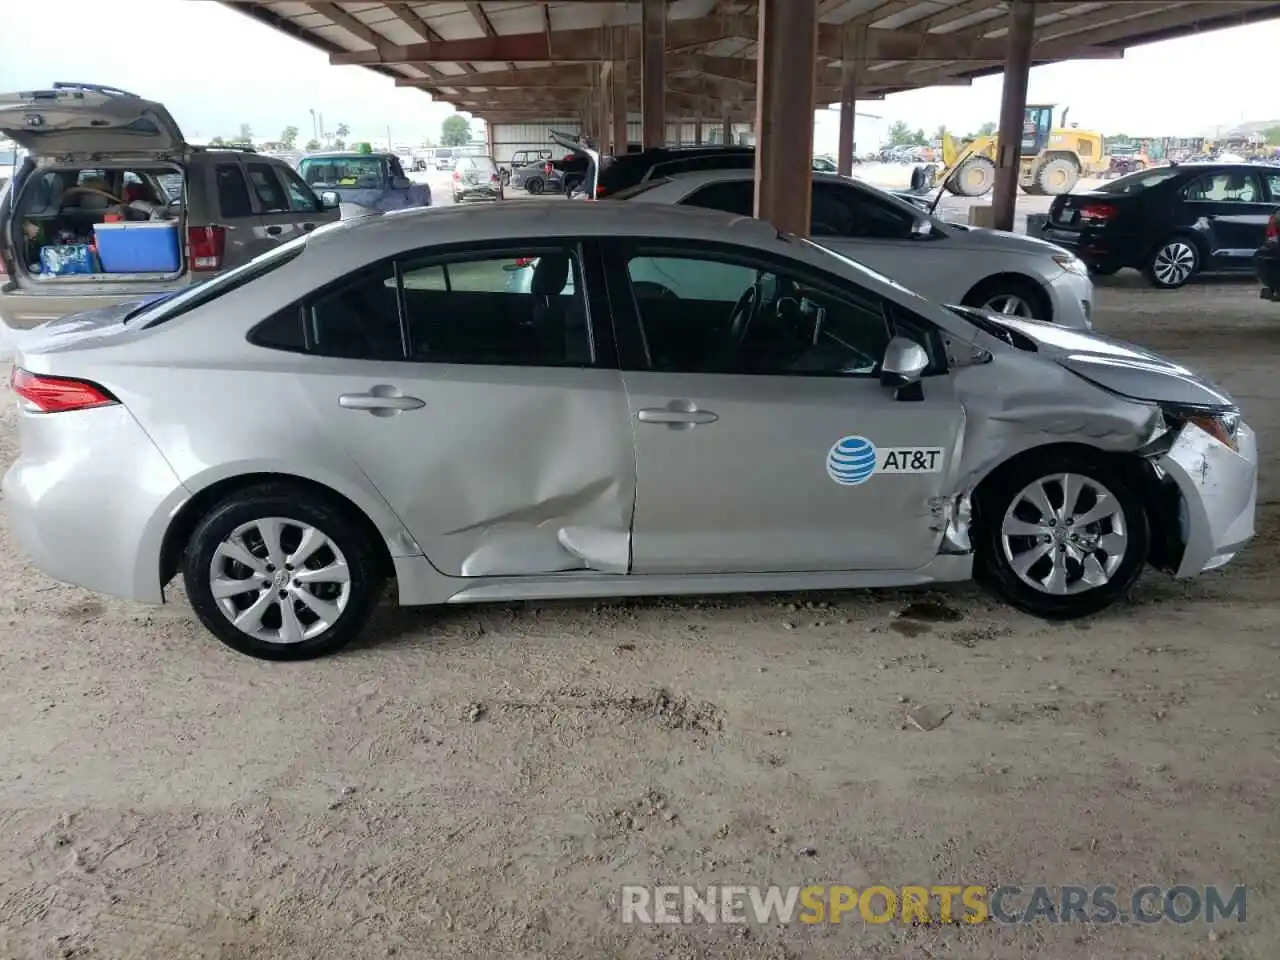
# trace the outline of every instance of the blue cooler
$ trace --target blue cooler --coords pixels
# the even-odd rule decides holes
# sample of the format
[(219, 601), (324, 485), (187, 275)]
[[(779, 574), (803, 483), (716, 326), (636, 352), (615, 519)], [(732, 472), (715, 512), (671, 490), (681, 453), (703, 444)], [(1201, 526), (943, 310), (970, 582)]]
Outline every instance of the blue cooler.
[(90, 246), (86, 244), (43, 245), (40, 250), (40, 273), (44, 276), (60, 276), (98, 273)]
[(181, 252), (176, 223), (168, 221), (101, 223), (93, 227), (101, 270), (106, 273), (175, 273), (181, 268)]

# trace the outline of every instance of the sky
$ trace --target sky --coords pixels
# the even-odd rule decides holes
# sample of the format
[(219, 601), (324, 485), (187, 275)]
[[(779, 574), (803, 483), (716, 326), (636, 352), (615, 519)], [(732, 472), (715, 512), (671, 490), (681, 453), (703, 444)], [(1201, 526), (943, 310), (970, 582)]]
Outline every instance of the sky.
[[(440, 123), (453, 109), (364, 68), (329, 66), (327, 55), (217, 3), (182, 0), (113, 0), (111, 14), (103, 14), (103, 0), (50, 0), (46, 3), (12, 1), (0, 9), (0, 91), (41, 88), (58, 79), (106, 83), (165, 103), (191, 141), (236, 135), (241, 123), (249, 123), (257, 138), (275, 138), (288, 125), (300, 128), (304, 142), (312, 131), (311, 109), (323, 115), (327, 129), (348, 123), (353, 141), (386, 137), (388, 126), (396, 143), (439, 137)], [(1074, 62), (1033, 68), (1027, 99), (1071, 107), (1071, 121), (1108, 134), (1196, 136), (1214, 133), (1216, 127), (1280, 117), (1280, 104), (1274, 96), (1276, 51), (1280, 49), (1280, 20), (1130, 49), (1122, 60)], [(874, 117), (859, 118), (858, 150), (870, 150), (889, 123), (897, 119), (930, 132), (942, 124), (962, 135), (998, 117), (1002, 78), (977, 79), (970, 87), (927, 88), (857, 105), (859, 111)], [(831, 149), (830, 116), (820, 116), (815, 146), (821, 151)], [(137, 29), (131, 36), (122, 12)]]

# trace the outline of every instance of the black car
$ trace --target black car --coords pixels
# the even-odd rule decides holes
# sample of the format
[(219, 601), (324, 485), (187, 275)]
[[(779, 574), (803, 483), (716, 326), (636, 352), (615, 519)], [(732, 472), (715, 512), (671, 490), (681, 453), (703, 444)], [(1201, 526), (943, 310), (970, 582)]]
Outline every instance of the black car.
[(1108, 275), (1128, 266), (1143, 271), (1154, 286), (1167, 289), (1180, 287), (1199, 272), (1252, 272), (1254, 252), (1264, 241), (1268, 220), (1280, 200), (1280, 167), (1245, 163), (1176, 164), (1139, 172), (1114, 180), (1090, 192), (1065, 194), (1054, 198), (1043, 234), (1044, 239), (1075, 252), (1095, 274)]
[(1276, 209), (1267, 223), (1264, 242), (1254, 253), (1254, 265), (1255, 273), (1262, 285), (1261, 298), (1275, 302), (1280, 302), (1280, 209)]
[(754, 149), (750, 147), (717, 145), (658, 147), (618, 157), (608, 157), (603, 160), (596, 191), (596, 199), (607, 197), (641, 183), (651, 171), (666, 173), (718, 168), (725, 160), (754, 163)]

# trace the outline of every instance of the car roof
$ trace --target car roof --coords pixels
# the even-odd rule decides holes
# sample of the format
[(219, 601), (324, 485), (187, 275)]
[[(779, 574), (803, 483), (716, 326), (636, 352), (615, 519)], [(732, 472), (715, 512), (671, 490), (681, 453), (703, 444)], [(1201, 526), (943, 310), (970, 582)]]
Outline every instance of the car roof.
[(661, 205), (637, 205), (551, 199), (477, 207), (446, 206), (409, 208), (340, 221), (322, 226), (308, 236), (307, 246), (322, 250), (335, 246), (389, 256), (404, 249), (422, 246), (424, 236), (441, 245), (506, 239), (522, 241), (561, 236), (633, 236), (663, 238), (686, 238), (711, 242), (738, 239), (746, 243), (776, 241), (779, 231), (767, 222), (717, 211)]
[[(698, 185), (720, 181), (739, 180), (754, 180), (755, 172), (754, 168), (717, 168), (705, 170), (678, 172), (663, 176), (659, 170), (658, 175), (665, 180)], [(883, 190), (863, 181), (833, 173), (822, 171), (811, 171), (814, 181), (852, 182), (862, 186)]]
[(397, 155), (384, 152), (376, 152), (364, 153), (356, 151), (328, 151), (326, 152), (308, 153), (301, 158), (304, 159), (329, 158), (351, 158), (358, 157), (389, 158)]

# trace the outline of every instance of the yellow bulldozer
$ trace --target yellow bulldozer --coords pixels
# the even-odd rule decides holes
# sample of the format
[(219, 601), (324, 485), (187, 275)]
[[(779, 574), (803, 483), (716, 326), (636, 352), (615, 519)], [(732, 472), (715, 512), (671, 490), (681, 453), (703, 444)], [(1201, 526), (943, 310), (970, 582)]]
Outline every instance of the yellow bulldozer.
[[(1109, 161), (1105, 154), (1102, 134), (1066, 126), (1067, 109), (1063, 109), (1061, 124), (1053, 127), (1054, 105), (1029, 105), (1026, 109), (1021, 146), (1019, 185), (1026, 194), (1054, 196), (1070, 192), (1082, 176), (1100, 176), (1107, 170)], [(976, 197), (986, 195), (993, 187), (999, 146), (997, 136), (983, 135), (960, 148), (948, 135), (943, 137), (943, 162), (940, 169), (935, 168), (934, 185), (940, 184), (949, 192), (959, 196)]]

